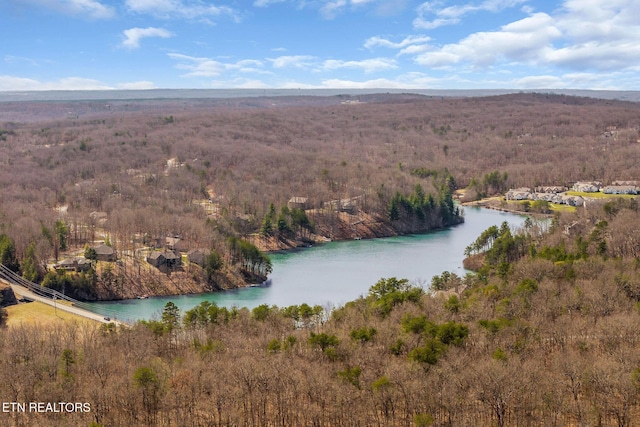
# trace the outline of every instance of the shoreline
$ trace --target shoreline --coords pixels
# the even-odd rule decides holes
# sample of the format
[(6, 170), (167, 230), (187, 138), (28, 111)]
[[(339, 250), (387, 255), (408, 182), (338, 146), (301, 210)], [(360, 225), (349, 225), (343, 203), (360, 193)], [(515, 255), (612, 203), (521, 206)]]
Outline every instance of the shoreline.
[[(369, 232), (357, 233), (356, 237), (336, 236), (332, 238), (322, 235), (316, 234), (318, 240), (310, 239), (311, 243), (300, 240), (283, 240), (273, 237), (266, 239), (260, 236), (258, 241), (251, 241), (264, 253), (268, 255), (270, 254), (287, 253), (307, 249), (314, 246), (334, 242), (339, 242), (376, 239), (400, 236), (405, 236), (417, 234), (425, 234), (438, 231), (465, 223), (464, 215), (461, 215), (460, 221), (450, 224), (444, 226), (409, 232), (400, 232), (390, 224), (377, 222), (369, 224), (360, 223)], [(277, 245), (260, 245), (264, 240), (273, 241), (277, 241), (279, 249), (267, 249), (267, 247)], [(383, 227), (376, 226), (383, 223)]]
[[(464, 216), (461, 221), (456, 223), (419, 232), (409, 233), (404, 233), (396, 232), (392, 234), (379, 235), (357, 239), (350, 238), (332, 239), (320, 240), (316, 241), (310, 246), (299, 245), (273, 250), (263, 251), (266, 255), (277, 254), (283, 254), (296, 252), (305, 250), (315, 246), (333, 242), (345, 242), (353, 240), (370, 240), (401, 236), (420, 235), (438, 232), (446, 229), (450, 227), (454, 227), (464, 223)], [(155, 297), (165, 297), (189, 295), (201, 295), (213, 292), (217, 293), (255, 287), (262, 287), (269, 286), (271, 278), (268, 276), (262, 283), (246, 283), (245, 285), (227, 289), (221, 289), (213, 291), (191, 292), (186, 292), (174, 294), (148, 294), (146, 299), (151, 299)], [(104, 299), (88, 302), (91, 303), (115, 303), (123, 301), (131, 301), (139, 298), (125, 298), (121, 299)]]
[(518, 215), (527, 216), (536, 216), (550, 218), (554, 217), (554, 213), (549, 213), (549, 214), (537, 212), (529, 212), (495, 206), (490, 204), (491, 201), (497, 201), (495, 197), (491, 198), (487, 198), (475, 201), (467, 202), (462, 203), (462, 206), (476, 207), (489, 209)]
[(435, 228), (427, 229), (429, 230), (406, 233), (399, 233), (392, 234), (358, 238), (343, 238), (331, 239), (316, 241), (310, 246), (293, 246), (289, 248), (285, 248), (281, 249), (264, 251), (264, 253), (268, 255), (273, 254), (284, 254), (293, 252), (304, 251), (305, 249), (309, 249), (317, 245), (320, 246), (334, 242), (343, 242), (365, 240), (371, 240), (405, 236), (430, 234), (429, 233), (442, 231), (450, 227), (454, 227), (464, 223), (464, 220), (457, 223)]

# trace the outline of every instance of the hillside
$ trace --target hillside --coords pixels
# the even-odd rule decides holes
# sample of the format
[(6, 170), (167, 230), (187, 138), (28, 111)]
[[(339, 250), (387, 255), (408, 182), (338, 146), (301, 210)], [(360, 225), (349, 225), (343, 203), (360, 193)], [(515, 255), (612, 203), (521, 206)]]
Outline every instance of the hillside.
[(0, 394), (15, 396), (15, 400), (67, 401), (71, 398), (90, 404), (90, 411), (67, 414), (0, 414), (0, 420), (56, 426), (96, 423), (107, 426), (196, 424), (229, 425), (469, 425), (634, 425), (640, 414), (640, 356), (636, 350), (640, 337), (640, 272), (638, 258), (640, 235), (635, 231), (640, 220), (637, 206), (622, 201), (614, 210), (596, 210), (580, 215), (557, 216), (548, 233), (528, 224), (519, 234), (502, 226), (483, 233), (468, 251), (483, 254), (484, 265), (477, 274), (461, 277), (445, 272), (431, 281), (435, 297), (399, 278), (385, 278), (372, 285), (367, 295), (327, 313), (320, 307), (299, 306), (279, 307), (260, 306), (252, 310), (222, 308), (206, 303), (182, 314), (169, 302), (159, 320), (140, 323), (130, 329), (59, 327), (55, 331), (20, 326), (0, 331), (0, 362), (11, 369), (0, 369)]
[(267, 259), (257, 251), (309, 245), (316, 241), (376, 237), (425, 231), (460, 222), (451, 198), (454, 190), (469, 187), (468, 197), (496, 194), (519, 186), (568, 185), (577, 180), (637, 180), (634, 167), (640, 160), (640, 105), (635, 103), (545, 94), (514, 94), (492, 97), (440, 99), (408, 94), (369, 94), (358, 96), (209, 99), (153, 99), (102, 101), (16, 102), (0, 103), (1, 117), (21, 118), (0, 123), (0, 232), (13, 243), (17, 270), (27, 261), (30, 277), (45, 281), (45, 268), (108, 240), (124, 265), (150, 267), (147, 257), (172, 246), (170, 239), (182, 241), (181, 258), (196, 248), (212, 256), (210, 265), (179, 288), (160, 274), (153, 275), (163, 284), (142, 290), (136, 267), (127, 270), (130, 293), (109, 287), (110, 277), (50, 278), (46, 282), (61, 289), (74, 281), (78, 296), (89, 299), (142, 292), (156, 294), (233, 287), (244, 281), (264, 281), (270, 269)]
[[(15, 248), (16, 264), (30, 263), (30, 276), (58, 289), (73, 288), (73, 294), (83, 299), (103, 298), (107, 295), (132, 295), (103, 288), (110, 280), (90, 274), (85, 277), (49, 275), (44, 268), (108, 241), (124, 264), (147, 266), (147, 257), (163, 249), (173, 250), (167, 239), (180, 239), (183, 243), (181, 254), (197, 249), (213, 254), (217, 280), (210, 271), (199, 274), (180, 289), (164, 278), (151, 294), (170, 294), (177, 291), (235, 287), (240, 281), (259, 282), (265, 279), (270, 267), (265, 257), (255, 252), (248, 242), (273, 241), (261, 249), (298, 246), (329, 239), (346, 239), (419, 232), (457, 223), (460, 219), (451, 198), (456, 182), (445, 167), (428, 177), (415, 177), (399, 163), (397, 169), (386, 162), (386, 142), (360, 129), (376, 122), (369, 112), (422, 102), (426, 98), (413, 95), (369, 95), (356, 103), (343, 104), (345, 97), (314, 98), (294, 97), (279, 98), (276, 107), (263, 98), (224, 100), (152, 100), (104, 102), (46, 102), (2, 103), (3, 110), (30, 118), (22, 122), (10, 121), (0, 124), (0, 151), (5, 154), (0, 173), (3, 202), (2, 230)], [(371, 146), (371, 160), (349, 158), (352, 148), (336, 150), (336, 143), (346, 148), (346, 138), (354, 138)], [(130, 286), (142, 281), (133, 267), (128, 273)], [(41, 120), (40, 116), (55, 115), (70, 109), (61, 120)], [(360, 124), (355, 115), (347, 116), (352, 108), (365, 114)], [(303, 205), (290, 205), (296, 199), (306, 200)]]
[[(224, 308), (206, 303), (184, 314), (168, 303), (160, 318), (124, 328), (75, 324), (52, 328), (17, 324), (0, 331), (0, 395), (17, 402), (86, 402), (71, 413), (0, 413), (0, 424), (65, 426), (198, 425), (438, 426), (515, 425), (634, 425), (640, 416), (640, 241), (638, 204), (635, 198), (596, 201), (584, 209), (553, 215), (548, 232), (531, 222), (517, 232), (501, 225), (485, 230), (467, 250), (478, 272), (463, 278), (447, 271), (433, 278), (429, 292), (401, 278), (381, 278), (366, 295), (330, 312), (304, 304), (291, 307)], [(68, 117), (5, 122), (0, 125), (0, 254), (6, 265), (28, 277), (45, 280), (48, 286), (78, 286), (87, 293), (94, 278), (102, 293), (116, 297), (155, 292), (156, 278), (175, 280), (176, 292), (190, 292), (192, 284), (220, 285), (222, 275), (235, 284), (269, 272), (269, 260), (260, 250), (302, 245), (324, 238), (352, 238), (414, 232), (459, 221), (451, 194), (457, 188), (488, 195), (523, 186), (564, 185), (580, 180), (637, 180), (640, 119), (639, 104), (543, 94), (518, 94), (474, 99), (433, 99), (416, 96), (369, 98), (346, 104), (332, 96), (303, 106), (211, 105), (203, 100), (183, 105), (175, 100), (132, 101), (126, 110), (93, 111)], [(91, 254), (84, 246), (100, 242), (114, 247), (121, 262), (97, 261), (94, 273), (44, 275), (43, 263), (66, 255)], [(183, 243), (185, 251), (205, 247), (205, 267), (194, 274), (189, 263), (165, 272), (149, 264), (166, 248)], [(19, 108), (48, 111), (47, 103), (24, 103)]]

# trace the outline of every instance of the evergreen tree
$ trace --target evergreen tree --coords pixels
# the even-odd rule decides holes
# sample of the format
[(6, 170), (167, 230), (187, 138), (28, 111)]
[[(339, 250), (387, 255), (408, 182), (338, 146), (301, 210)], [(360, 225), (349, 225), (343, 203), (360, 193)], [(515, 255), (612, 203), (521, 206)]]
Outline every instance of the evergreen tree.
[(27, 280), (31, 282), (38, 282), (41, 278), (41, 272), (38, 267), (38, 261), (35, 252), (35, 244), (33, 241), (28, 247), (26, 251), (25, 257), (21, 265), (22, 277)]
[(12, 271), (17, 272), (19, 269), (19, 264), (16, 255), (15, 245), (14, 241), (5, 234), (0, 234), (0, 262)]

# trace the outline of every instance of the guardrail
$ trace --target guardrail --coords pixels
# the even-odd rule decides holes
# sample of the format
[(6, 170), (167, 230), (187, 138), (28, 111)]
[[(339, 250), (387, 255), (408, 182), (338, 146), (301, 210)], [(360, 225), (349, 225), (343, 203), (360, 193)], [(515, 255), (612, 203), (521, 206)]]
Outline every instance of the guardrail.
[(115, 320), (118, 312), (102, 308), (100, 314), (93, 310), (91, 305), (77, 300), (57, 291), (29, 281), (18, 275), (3, 264), (0, 264), (0, 279), (2, 279), (8, 283), (26, 288), (33, 293), (41, 297), (50, 299), (53, 301), (64, 301), (69, 303), (72, 305), (90, 312), (99, 314), (113, 318)]

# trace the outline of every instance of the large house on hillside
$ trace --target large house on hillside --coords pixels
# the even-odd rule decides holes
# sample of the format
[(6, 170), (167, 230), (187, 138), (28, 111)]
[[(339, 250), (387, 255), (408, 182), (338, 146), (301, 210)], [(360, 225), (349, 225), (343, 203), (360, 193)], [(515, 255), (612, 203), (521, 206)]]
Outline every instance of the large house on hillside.
[(195, 249), (188, 252), (187, 257), (190, 263), (193, 263), (199, 265), (200, 267), (204, 267), (207, 255), (208, 255), (209, 251), (202, 249)]
[(166, 237), (165, 240), (165, 245), (167, 249), (175, 251), (186, 252), (188, 249), (188, 243), (184, 240), (179, 237)]
[(169, 268), (169, 269), (178, 267), (182, 265), (181, 255), (173, 251), (163, 250), (165, 251), (155, 251), (150, 254), (147, 258), (147, 262), (157, 268)]
[(87, 272), (91, 267), (91, 262), (84, 258), (67, 258), (55, 264), (53, 267), (55, 270), (64, 271)]
[(117, 259), (116, 252), (112, 247), (103, 244), (94, 248), (97, 256), (97, 260), (100, 261), (114, 262)]

